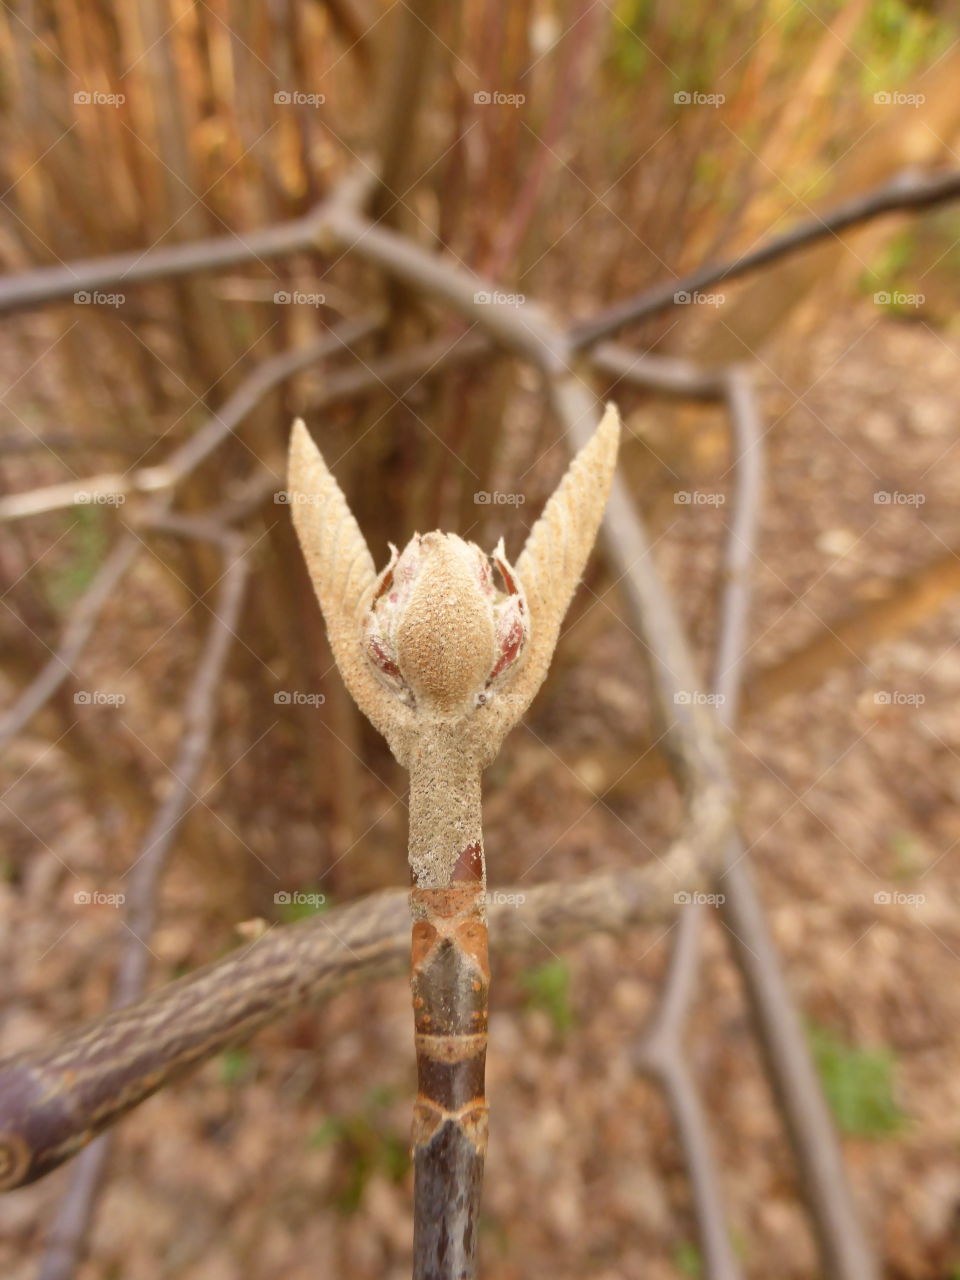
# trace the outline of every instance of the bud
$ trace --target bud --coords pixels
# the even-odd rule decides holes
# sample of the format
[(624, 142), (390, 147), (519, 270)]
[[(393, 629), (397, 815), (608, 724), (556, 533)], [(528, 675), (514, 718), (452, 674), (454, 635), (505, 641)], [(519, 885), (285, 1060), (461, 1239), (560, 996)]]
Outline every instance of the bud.
[(407, 706), (434, 715), (458, 718), (484, 703), (505, 678), (521, 654), (528, 634), (527, 604), (521, 587), (500, 542), (491, 556), (456, 535), (437, 532), (414, 536), (400, 555), (391, 545), (392, 558), (375, 583), (366, 625), (366, 654), (379, 680)]
[(302, 422), (293, 425), (288, 486), (291, 512), (326, 625), (333, 656), (353, 697), (405, 767), (433, 740), (455, 731), (457, 750), (485, 767), (493, 759), (506, 733), (517, 723), (545, 677), (564, 616), (594, 542), (612, 481), (620, 430), (618, 413), (611, 403), (593, 436), (574, 458), (530, 534), (514, 571), (500, 542), (491, 556), (457, 536), (436, 531), (414, 537), (400, 555), (393, 547), (390, 562), (378, 576), (367, 544), (340, 488)]

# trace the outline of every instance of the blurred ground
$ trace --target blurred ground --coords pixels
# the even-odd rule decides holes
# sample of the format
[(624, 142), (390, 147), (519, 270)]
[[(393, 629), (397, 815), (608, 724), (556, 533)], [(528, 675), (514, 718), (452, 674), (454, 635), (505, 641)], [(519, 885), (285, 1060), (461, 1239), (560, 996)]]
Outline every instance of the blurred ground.
[[(850, 1127), (844, 1146), (858, 1196), (893, 1277), (940, 1280), (960, 1274), (960, 1077), (949, 1069), (960, 1049), (960, 921), (958, 917), (960, 600), (923, 625), (827, 677), (819, 687), (756, 709), (737, 735), (735, 759), (756, 873), (793, 990), (824, 1051), (825, 1072)], [(408, 1271), (411, 1183), (403, 1162), (414, 1079), (407, 983), (399, 980), (352, 993), (272, 1029), (146, 1104), (119, 1128), (114, 1167), (82, 1280), (175, 1276), (188, 1280), (318, 1276), (400, 1280)], [(484, 1274), (491, 1280), (550, 1275), (556, 1280), (660, 1280), (698, 1273), (684, 1169), (660, 1099), (633, 1069), (630, 1052), (663, 972), (667, 938), (651, 929), (619, 942), (599, 936), (565, 952), (570, 985), (546, 948), (542, 967), (496, 959), (488, 1080), (493, 1120), (485, 1196)], [(955, 413), (960, 336), (884, 312), (867, 302), (839, 305), (804, 345), (766, 351), (762, 379), (769, 462), (749, 671), (775, 662), (828, 622), (876, 598), (889, 583), (960, 541), (960, 466)], [(633, 641), (605, 604), (585, 597), (564, 641), (570, 653), (491, 773), (486, 836), (493, 885), (565, 877), (643, 859), (666, 841), (677, 809), (664, 781), (600, 804), (566, 763), (600, 742), (624, 748), (644, 734), (648, 713)], [(125, 855), (76, 806), (60, 760), (40, 736), (24, 736), (8, 764), (9, 804), (30, 828), (7, 821), (11, 856), (23, 870), (0, 885), (0, 960), (8, 988), (0, 1051), (10, 1053), (102, 1008), (108, 998), (116, 920), (111, 908), (76, 908), (66, 864), (104, 890), (123, 871)], [(749, 1275), (810, 1279), (818, 1269), (782, 1138), (748, 1033), (747, 1016), (717, 921), (710, 921), (689, 1046), (713, 1122), (733, 1229)], [(173, 859), (155, 951), (166, 974), (206, 961), (234, 943), (230, 924), (263, 900), (252, 871), (238, 875), (232, 833), (221, 832), (206, 861)], [(705, 656), (724, 506), (670, 504), (657, 514), (658, 554)], [(0, 1201), (0, 1271), (11, 1280), (32, 1276), (43, 1229), (67, 1180), (66, 1170)], [(403, 811), (374, 776), (363, 774), (363, 813), (384, 816), (372, 839), (395, 884), (404, 882)], [(676, 489), (730, 492), (722, 452), (705, 447), (677, 474)], [(655, 405), (630, 416), (633, 433), (651, 440), (679, 419)], [(139, 569), (132, 625), (152, 628), (149, 567)], [(296, 804), (301, 776), (281, 764), (274, 786), (278, 805)], [(874, 501), (876, 492), (923, 494), (923, 505)], [(877, 901), (876, 894), (924, 895), (920, 905)], [(244, 783), (243, 766), (212, 790)]]

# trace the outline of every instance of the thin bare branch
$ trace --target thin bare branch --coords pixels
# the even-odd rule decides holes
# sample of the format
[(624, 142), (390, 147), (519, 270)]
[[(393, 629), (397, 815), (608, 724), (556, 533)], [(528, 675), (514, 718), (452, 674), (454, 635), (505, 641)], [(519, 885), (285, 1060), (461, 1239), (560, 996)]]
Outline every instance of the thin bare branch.
[[(714, 718), (691, 693), (699, 687), (687, 644), (671, 601), (651, 558), (645, 529), (620, 477), (615, 478), (603, 526), (605, 540), (649, 651), (657, 696), (668, 744), (681, 762), (697, 846), (721, 848), (731, 821), (731, 793)], [(600, 413), (597, 400), (571, 364), (571, 354), (566, 336), (535, 303), (516, 307), (491, 295), (482, 279), (440, 258), (400, 235), (372, 223), (352, 207), (341, 203), (330, 215), (331, 228), (344, 248), (449, 305), (514, 354), (528, 359), (543, 373), (550, 396), (572, 448), (583, 448)]]
[[(788, 1121), (817, 1227), (826, 1272), (846, 1280), (875, 1280), (876, 1268), (860, 1228), (833, 1129), (760, 907), (742, 861), (742, 847), (731, 833), (732, 790), (715, 721), (690, 694), (699, 687), (687, 643), (652, 560), (645, 529), (621, 480), (612, 494), (605, 529), (611, 560), (650, 657), (655, 692), (674, 771), (685, 792), (688, 819), (669, 868), (643, 868), (527, 893), (542, 915), (491, 913), (506, 946), (517, 927), (549, 936), (553, 926), (616, 927), (635, 892), (644, 893), (643, 911), (670, 909), (677, 881), (696, 889), (723, 852), (734, 862), (724, 874), (725, 915), (776, 1085), (784, 1097)], [(307, 929), (275, 931), (250, 951), (194, 976), (189, 998), (179, 1005), (185, 984), (174, 984), (141, 1004), (77, 1031), (46, 1052), (9, 1060), (0, 1070), (0, 1113), (11, 1125), (4, 1150), (9, 1164), (8, 1186), (39, 1175), (71, 1154), (88, 1133), (103, 1128), (171, 1076), (279, 1013), (342, 984), (405, 958), (406, 898), (390, 894), (396, 921), (378, 936), (376, 905), (364, 902), (309, 924), (317, 930), (339, 925), (340, 934), (319, 979), (315, 967), (292, 967), (278, 939), (306, 938)], [(960, 195), (960, 173), (928, 177), (908, 175), (721, 266), (705, 266), (688, 279), (651, 290), (565, 335), (533, 304), (519, 309), (496, 303), (485, 283), (358, 214), (356, 204), (333, 200), (297, 222), (258, 233), (261, 253), (283, 253), (323, 239), (376, 264), (393, 277), (443, 300), (512, 353), (532, 361), (544, 375), (552, 400), (572, 445), (582, 445), (597, 415), (597, 402), (571, 366), (574, 350), (672, 302), (676, 290), (692, 291), (746, 273), (794, 250), (888, 212), (927, 207)], [(130, 256), (79, 265), (95, 288), (116, 282), (121, 263), (133, 282), (250, 259), (249, 240), (241, 254), (236, 240), (210, 241), (130, 261)], [(735, 562), (731, 540), (729, 565), (735, 570), (731, 610), (721, 631), (720, 650), (733, 714), (746, 612), (743, 560)], [(691, 1159), (695, 1198), (711, 1183), (702, 1143), (685, 1135), (701, 1127), (690, 1076), (671, 1071), (672, 1104)], [(82, 287), (67, 269), (39, 272), (0, 287), (0, 310), (50, 301)], [(710, 372), (698, 383), (689, 369), (660, 370), (675, 390), (714, 400), (721, 392)], [(688, 1001), (696, 966), (693, 953), (668, 995), (668, 1016), (677, 1019)], [(749, 387), (732, 374), (724, 390), (741, 424), (749, 423)], [(67, 1099), (44, 1082), (44, 1072), (81, 1063)], [(617, 377), (631, 376), (630, 355), (614, 351), (605, 371)], [(344, 936), (352, 932), (360, 948), (343, 955)], [(717, 1222), (717, 1211), (706, 1208), (705, 1231)], [(277, 954), (260, 950), (276, 937)], [(282, 972), (283, 998), (275, 991)]]
[(436, 339), (417, 347), (382, 356), (354, 369), (338, 370), (329, 377), (313, 396), (305, 401), (305, 408), (313, 413), (339, 402), (351, 400), (372, 392), (389, 390), (402, 399), (414, 391), (424, 378), (445, 373), (452, 367), (475, 363), (495, 355), (495, 348), (482, 333), (470, 331), (460, 336), (454, 334)]
[[(349, 322), (300, 349), (276, 355), (259, 364), (207, 421), (160, 465), (131, 473), (138, 489), (160, 488), (164, 491), (138, 522), (147, 527), (168, 511), (174, 485), (182, 481), (230, 436), (243, 419), (279, 384), (321, 358), (347, 348), (374, 330), (378, 319), (369, 317)], [(91, 638), (97, 622), (112, 593), (136, 557), (143, 544), (129, 531), (119, 542), (74, 610), (57, 650), (0, 723), (0, 749), (30, 721), (69, 677)], [(53, 488), (71, 491), (71, 500), (90, 481)]]
[[(141, 1001), (92, 1020), (45, 1047), (23, 1052), (0, 1063), (0, 1190), (34, 1180), (75, 1154), (89, 1137), (113, 1123), (177, 1075), (305, 1003), (322, 1000), (353, 984), (401, 973), (409, 965), (410, 925), (409, 893), (399, 890), (373, 895), (291, 926), (275, 927), (257, 941), (188, 976), (165, 985)], [(677, 908), (674, 899), (677, 883), (703, 889), (710, 883), (701, 872), (706, 853), (679, 839), (653, 864), (530, 888), (527, 884), (502, 891), (488, 907), (491, 935), (495, 948), (531, 952), (556, 947), (596, 931), (621, 933), (633, 927), (670, 920)]]
[(237, 426), (254, 410), (267, 394), (286, 380), (320, 360), (343, 351), (349, 353), (354, 345), (375, 331), (381, 321), (375, 314), (347, 320), (302, 348), (280, 353), (260, 363), (200, 429), (188, 438), (163, 464), (163, 468), (174, 476), (173, 483), (180, 481), (188, 475), (233, 433)]
[(148, 493), (168, 490), (183, 480), (225, 441), (271, 390), (317, 361), (351, 347), (376, 329), (379, 322), (376, 317), (362, 317), (344, 323), (304, 347), (281, 353), (260, 362), (212, 416), (162, 463), (121, 473), (108, 473), (44, 487), (0, 499), (0, 520), (21, 518), (89, 501), (98, 494), (129, 495), (136, 492)]
[(571, 342), (575, 350), (585, 348), (637, 321), (676, 304), (679, 295), (697, 293), (723, 281), (739, 278), (829, 236), (838, 237), (842, 232), (889, 213), (920, 210), (957, 199), (960, 194), (960, 171), (929, 175), (909, 169), (870, 192), (852, 198), (821, 215), (815, 215), (790, 231), (767, 240), (756, 249), (729, 261), (703, 265), (688, 275), (658, 284), (606, 309), (573, 329)]
[(712, 684), (718, 699), (718, 716), (723, 726), (732, 727), (737, 721), (742, 685), (742, 668), (747, 647), (747, 635), (760, 511), (764, 480), (764, 437), (751, 370), (735, 365), (726, 373), (725, 384), (733, 447), (733, 516), (725, 544), (721, 576), (721, 599), (719, 611), (719, 627)]
[(8, 744), (51, 698), (66, 680), (74, 676), (74, 667), (91, 639), (100, 616), (121, 580), (134, 562), (142, 546), (138, 538), (128, 532), (121, 537), (107, 557), (89, 586), (74, 608), (57, 649), (0, 722), (0, 749)]
[[(143, 995), (151, 954), (149, 947), (157, 912), (159, 882), (170, 850), (184, 818), (194, 802), (195, 790), (210, 748), (222, 678), (238, 623), (248, 571), (245, 555), (246, 545), (242, 537), (226, 530), (212, 531), (212, 536), (223, 548), (226, 565), (213, 611), (213, 617), (202, 652), (182, 704), (183, 730), (171, 771), (176, 782), (158, 808), (138, 850), (129, 875), (125, 933), (112, 1005), (117, 1008), (129, 1005)], [(81, 1154), (52, 1225), (40, 1271), (40, 1280), (70, 1280), (78, 1264), (95, 1210), (107, 1163), (110, 1135), (103, 1134)]]
[[(693, 900), (681, 912), (667, 973), (656, 1009), (636, 1051), (637, 1063), (659, 1083), (668, 1102), (688, 1169), (697, 1224), (707, 1280), (739, 1280), (743, 1272), (732, 1246), (707, 1115), (685, 1056), (684, 1033), (697, 984), (705, 907)], [(724, 551), (719, 635), (712, 688), (718, 696), (718, 719), (729, 726), (736, 714), (751, 592), (751, 571), (756, 539), (763, 475), (762, 438), (750, 373), (736, 367), (723, 375), (733, 431), (734, 453), (734, 513)]]
[(723, 370), (711, 371), (684, 359), (636, 352), (627, 347), (609, 341), (594, 346), (587, 355), (597, 371), (614, 379), (610, 392), (622, 381), (667, 395), (711, 402), (724, 400), (726, 392), (726, 382)]
[[(879, 1267), (863, 1230), (844, 1162), (841, 1147), (797, 1008), (791, 994), (754, 885), (742, 836), (732, 836), (727, 868), (717, 882), (725, 897), (719, 908), (726, 927), (725, 936), (740, 969), (775, 1092), (783, 1112), (820, 1249), (824, 1273), (842, 1280), (879, 1280)], [(725, 560), (726, 598), (717, 651), (714, 687), (724, 697), (718, 711), (723, 723), (733, 726), (738, 711), (758, 507), (763, 471), (763, 433), (748, 372), (735, 368), (729, 375), (729, 406), (734, 429), (737, 463), (737, 499)]]
[(129, 473), (108, 472), (34, 489), (0, 498), (0, 521), (20, 519), (91, 502), (104, 495), (127, 495), (138, 490), (146, 492), (153, 488), (162, 488), (165, 482), (162, 478), (146, 475), (153, 468)]
[(322, 245), (326, 235), (329, 215), (338, 207), (363, 201), (376, 177), (371, 166), (361, 165), (342, 180), (330, 197), (302, 217), (264, 229), (185, 243), (171, 247), (78, 260), (61, 267), (46, 267), (0, 280), (0, 315), (69, 298), (80, 292), (94, 295), (100, 291), (203, 272), (209, 272), (256, 261), (263, 262)]

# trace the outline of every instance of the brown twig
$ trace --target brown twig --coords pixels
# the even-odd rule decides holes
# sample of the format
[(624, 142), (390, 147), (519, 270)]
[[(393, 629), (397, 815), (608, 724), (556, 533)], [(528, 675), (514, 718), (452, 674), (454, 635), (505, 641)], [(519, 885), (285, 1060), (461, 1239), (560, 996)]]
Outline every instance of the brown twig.
[[(739, 966), (774, 1089), (781, 1106), (820, 1249), (824, 1273), (842, 1280), (878, 1280), (880, 1270), (863, 1230), (844, 1164), (842, 1151), (797, 1009), (792, 997), (753, 882), (742, 837), (732, 837), (728, 865), (717, 882), (725, 897), (720, 907), (727, 942)], [(724, 697), (718, 712), (725, 725), (735, 724), (741, 688), (740, 669), (744, 654), (757, 508), (763, 468), (763, 434), (747, 372), (735, 369), (730, 373), (730, 411), (735, 431), (738, 466), (738, 496), (724, 569), (729, 585), (717, 653), (715, 688)]]
[[(707, 1280), (739, 1280), (743, 1273), (730, 1239), (722, 1192), (711, 1143), (709, 1122), (685, 1055), (684, 1033), (697, 983), (705, 907), (698, 902), (688, 902), (681, 914), (659, 1003), (636, 1051), (636, 1062), (658, 1082), (666, 1097), (686, 1160)], [(751, 575), (763, 478), (762, 436), (749, 372), (734, 367), (724, 377), (733, 432), (735, 492), (732, 523), (727, 537), (721, 574), (723, 582), (719, 637), (714, 667), (713, 690), (718, 700), (718, 719), (729, 726), (736, 714), (751, 592)]]
[(371, 166), (361, 165), (341, 182), (328, 199), (302, 217), (242, 235), (237, 234), (194, 241), (170, 247), (74, 261), (62, 267), (46, 267), (0, 279), (0, 314), (64, 300), (79, 292), (94, 294), (103, 290), (219, 270), (255, 261), (264, 262), (317, 246), (325, 239), (329, 215), (342, 205), (361, 203), (377, 176)]
[(21, 518), (76, 504), (80, 493), (87, 502), (91, 494), (107, 493), (125, 496), (136, 492), (149, 493), (170, 489), (184, 480), (235, 431), (237, 427), (275, 387), (325, 357), (346, 351), (377, 328), (379, 321), (376, 317), (362, 317), (346, 322), (303, 347), (280, 353), (261, 362), (206, 422), (160, 464), (119, 473), (108, 473), (44, 487), (0, 499), (0, 520)]
[(726, 381), (723, 370), (712, 371), (680, 358), (641, 353), (611, 342), (603, 342), (590, 349), (589, 359), (597, 371), (616, 380), (609, 389), (611, 395), (618, 382), (625, 381), (667, 395), (711, 402), (722, 402), (726, 394)]
[(99, 617), (142, 548), (139, 539), (129, 532), (118, 540), (87, 589), (75, 606), (56, 651), (0, 722), (0, 748), (4, 747), (42, 708), (66, 680), (74, 676), (73, 669), (91, 639)]
[[(350, 985), (403, 972), (409, 963), (410, 917), (408, 892), (396, 890), (367, 897), (291, 926), (275, 927), (258, 941), (186, 977), (167, 984), (137, 1003), (98, 1017), (41, 1048), (20, 1053), (0, 1063), (0, 1188), (8, 1189), (39, 1177), (73, 1155), (91, 1135), (110, 1125), (179, 1074), (303, 1004), (324, 999)], [(489, 906), (490, 935), (496, 949), (529, 951), (570, 942), (596, 931), (615, 933), (674, 917), (676, 883), (704, 889), (710, 882), (701, 872), (706, 853), (679, 839), (652, 865), (590, 875), (567, 883), (507, 888)], [(75, 1071), (65, 1092), (64, 1068)]]
[[(841, 1280), (877, 1280), (877, 1265), (862, 1229), (835, 1130), (796, 1009), (785, 980), (748, 868), (743, 840), (736, 833), (730, 837), (725, 868), (717, 880), (726, 937), (741, 973), (774, 1090), (781, 1104), (821, 1252), (825, 1273)], [(660, 1082), (671, 1106), (688, 1162), (708, 1277), (739, 1276), (739, 1265), (730, 1248), (719, 1191), (708, 1143), (706, 1119), (682, 1053), (682, 1031), (695, 986), (703, 908), (691, 905), (682, 913), (662, 999), (638, 1056)], [(718, 697), (718, 717), (726, 726), (734, 725), (739, 703), (750, 596), (750, 582), (763, 473), (763, 434), (748, 371), (734, 367), (726, 376), (736, 456), (734, 517), (726, 547), (723, 569), (723, 599), (713, 684)]]
[[(126, 925), (129, 932), (123, 944), (112, 1005), (116, 1008), (130, 1005), (143, 994), (151, 955), (149, 945), (156, 919), (158, 887), (174, 837), (195, 798), (195, 788), (210, 748), (218, 698), (224, 671), (238, 623), (248, 571), (244, 539), (225, 530), (210, 529), (206, 534), (221, 545), (226, 563), (206, 640), (182, 705), (183, 730), (171, 771), (176, 782), (157, 810), (130, 869)], [(40, 1271), (40, 1280), (70, 1280), (78, 1263), (95, 1210), (108, 1158), (109, 1135), (104, 1134), (82, 1153), (52, 1224)]]
[(960, 171), (929, 175), (910, 170), (902, 173), (872, 191), (850, 199), (821, 215), (816, 215), (788, 232), (771, 238), (753, 250), (729, 261), (702, 266), (688, 275), (655, 285), (637, 295), (603, 310), (592, 318), (574, 327), (571, 338), (574, 349), (583, 349), (637, 321), (675, 304), (681, 294), (692, 295), (723, 281), (740, 278), (828, 236), (837, 237), (843, 232), (888, 213), (923, 209), (956, 199), (960, 194)]
[[(350, 347), (376, 328), (376, 318), (361, 318), (351, 321), (302, 348), (281, 353), (262, 362), (190, 438), (172, 452), (163, 464), (132, 473), (131, 487), (165, 490), (141, 520), (147, 526), (158, 521), (169, 508), (173, 487), (185, 479), (225, 441), (273, 388), (319, 359)], [(0, 723), (0, 749), (28, 723), (73, 673), (72, 669), (92, 637), (97, 620), (120, 581), (143, 546), (135, 534), (127, 533), (118, 543), (75, 608), (61, 640), (59, 648)], [(79, 481), (74, 485), (53, 488), (70, 488), (75, 494), (90, 483)]]
[(372, 200), (374, 217), (391, 225), (398, 225), (398, 219), (405, 211), (404, 199), (411, 188), (412, 153), (417, 137), (418, 117), (430, 78), (428, 73), (436, 42), (425, 35), (436, 30), (439, 11), (437, 0), (408, 0), (395, 15), (396, 29), (389, 31), (389, 43), (381, 42), (383, 92), (380, 104), (378, 133), (379, 183)]

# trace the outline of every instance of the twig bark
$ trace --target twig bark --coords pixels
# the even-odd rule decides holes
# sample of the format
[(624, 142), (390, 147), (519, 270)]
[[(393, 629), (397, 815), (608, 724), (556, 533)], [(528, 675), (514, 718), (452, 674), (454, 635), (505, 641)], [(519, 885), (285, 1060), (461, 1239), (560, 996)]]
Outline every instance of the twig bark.
[(362, 165), (344, 179), (329, 198), (301, 218), (251, 232), (188, 242), (177, 246), (74, 261), (62, 267), (44, 267), (0, 280), (0, 315), (71, 298), (77, 291), (92, 294), (109, 289), (223, 269), (255, 261), (264, 262), (323, 244), (330, 213), (342, 204), (360, 203), (377, 177), (371, 167)]
[[(24, 1051), (0, 1063), (0, 1189), (9, 1189), (40, 1177), (77, 1152), (90, 1137), (110, 1125), (178, 1075), (304, 1004), (320, 1001), (353, 984), (403, 973), (409, 963), (410, 915), (408, 892), (395, 890), (366, 897), (294, 925), (273, 928), (258, 941), (148, 995), (145, 999), (94, 1019), (38, 1049)], [(702, 871), (706, 852), (678, 839), (651, 865), (589, 875), (564, 884), (507, 887), (489, 906), (489, 926), (495, 951), (535, 952), (568, 943), (596, 931), (615, 933), (673, 918), (677, 883), (704, 890), (712, 881)]]
[(613, 385), (624, 381), (667, 395), (710, 402), (722, 402), (726, 397), (727, 382), (723, 370), (708, 370), (685, 359), (636, 352), (627, 347), (611, 342), (603, 342), (589, 349), (589, 359), (597, 371), (616, 380)]
[(855, 197), (779, 236), (771, 237), (757, 248), (726, 262), (708, 264), (685, 276), (655, 285), (635, 296), (608, 308), (573, 329), (571, 338), (574, 349), (585, 348), (635, 322), (675, 304), (680, 293), (691, 295), (724, 281), (740, 278), (828, 236), (838, 237), (842, 232), (891, 212), (922, 210), (960, 197), (960, 171), (929, 175), (907, 170), (870, 192)]
[[(658, 1082), (668, 1102), (686, 1160), (707, 1280), (739, 1280), (743, 1272), (732, 1246), (720, 1182), (713, 1153), (709, 1123), (685, 1054), (684, 1033), (697, 984), (705, 906), (692, 900), (682, 909), (659, 1002), (636, 1052), (638, 1064)], [(718, 719), (727, 726), (733, 723), (737, 708), (751, 592), (751, 576), (763, 479), (762, 434), (749, 372), (736, 367), (724, 375), (734, 442), (734, 488), (733, 518), (723, 557), (719, 637), (714, 667), (713, 690), (718, 699)]]
[[(302, 348), (279, 354), (262, 362), (188, 440), (172, 451), (164, 464), (130, 473), (130, 488), (162, 491), (142, 516), (139, 522), (147, 527), (168, 512), (174, 487), (185, 479), (225, 441), (273, 388), (318, 360), (350, 347), (377, 327), (377, 317), (366, 317), (351, 321)], [(8, 743), (36, 715), (65, 681), (73, 675), (73, 667), (89, 643), (98, 620), (112, 594), (142, 548), (139, 537), (128, 531), (120, 540), (73, 611), (58, 649), (0, 722), (0, 749)], [(56, 491), (70, 489), (70, 502), (74, 493), (89, 486), (89, 482), (77, 481), (75, 485), (53, 487)], [(36, 510), (51, 509), (40, 502)], [(14, 502), (29, 495), (18, 495)]]
[(101, 566), (93, 581), (75, 606), (56, 651), (0, 722), (0, 750), (8, 744), (44, 706), (66, 680), (74, 676), (73, 668), (91, 639), (100, 616), (122, 579), (136, 559), (142, 547), (138, 538), (129, 532), (120, 538)]
[(116, 494), (149, 493), (168, 490), (184, 480), (231, 435), (245, 418), (254, 411), (267, 394), (282, 383), (325, 357), (346, 351), (377, 328), (379, 320), (373, 315), (348, 321), (301, 348), (280, 353), (259, 363), (216, 412), (162, 463), (121, 473), (107, 473), (40, 488), (0, 499), (0, 520), (21, 518), (76, 504), (78, 494)]
[[(209, 751), (223, 673), (237, 627), (248, 570), (244, 555), (246, 543), (240, 536), (223, 530), (218, 538), (227, 561), (205, 644), (182, 704), (183, 730), (172, 768), (175, 784), (158, 808), (131, 867), (126, 918), (128, 935), (123, 942), (112, 1004), (117, 1008), (131, 1005), (144, 991), (150, 959), (149, 943), (157, 914), (159, 884), (171, 845), (194, 798), (196, 785)], [(70, 1280), (78, 1264), (95, 1210), (108, 1158), (110, 1135), (104, 1134), (82, 1152), (52, 1224), (38, 1280)], [(62, 1096), (54, 1105), (65, 1106)]]
[[(720, 906), (727, 942), (738, 963), (773, 1087), (780, 1102), (818, 1241), (825, 1274), (843, 1280), (879, 1280), (879, 1266), (865, 1235), (844, 1164), (842, 1150), (797, 1008), (789, 989), (754, 883), (742, 837), (738, 833), (732, 838), (727, 867), (717, 882), (725, 897)], [(725, 564), (728, 592), (717, 652), (715, 687), (723, 698), (718, 712), (725, 725), (735, 724), (743, 684), (739, 675), (744, 653), (759, 492), (763, 473), (763, 432), (747, 372), (735, 369), (730, 374), (729, 401), (738, 461), (738, 495)]]

